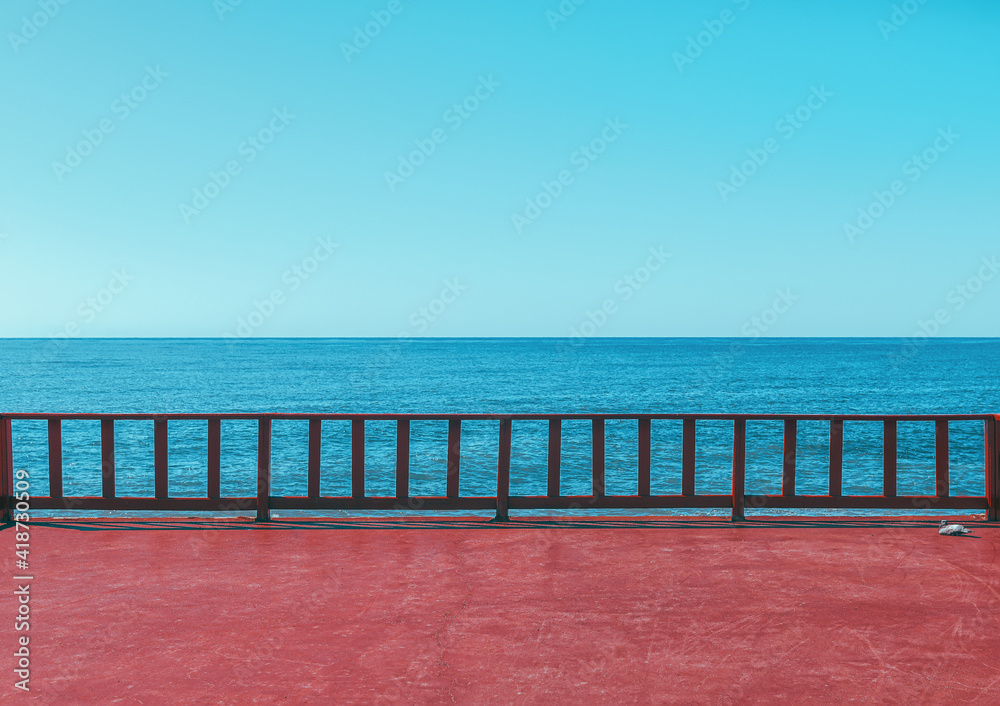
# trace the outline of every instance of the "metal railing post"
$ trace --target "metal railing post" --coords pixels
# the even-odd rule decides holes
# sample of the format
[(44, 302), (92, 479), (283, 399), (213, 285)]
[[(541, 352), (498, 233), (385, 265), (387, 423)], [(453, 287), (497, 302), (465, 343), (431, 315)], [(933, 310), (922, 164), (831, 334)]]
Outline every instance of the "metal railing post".
[(322, 443), (322, 420), (318, 419), (309, 420), (308, 428), (307, 486), (307, 497), (312, 498), (318, 498), (320, 494)]
[(782, 478), (782, 496), (796, 496), (796, 466), (797, 444), (797, 421), (793, 419), (785, 419), (784, 424), (783, 447)]
[(509, 495), (512, 419), (506, 418), (500, 420), (497, 483), (497, 501), (495, 521), (504, 522), (509, 520)]
[(13, 478), (12, 429), (11, 418), (0, 416), (0, 505), (0, 522), (7, 524), (12, 523), (13, 495), (14, 483)]
[(594, 418), (592, 422), (592, 497), (605, 497), (605, 420), (601, 418)]
[(461, 440), (461, 419), (449, 419), (448, 424), (447, 449), (446, 496), (450, 498), (458, 498), (460, 486)]
[(167, 498), (169, 494), (169, 458), (168, 423), (167, 419), (155, 419), (154, 424), (154, 492), (156, 498)]
[(745, 470), (746, 418), (738, 418), (734, 420), (733, 445), (732, 492), (732, 521), (741, 521), (745, 519)]
[(351, 497), (357, 499), (365, 498), (365, 418), (352, 419), (351, 434)]
[(211, 499), (219, 499), (221, 495), (221, 419), (208, 419), (207, 456), (207, 497)]
[(838, 497), (842, 495), (843, 445), (843, 436), (844, 424), (842, 419), (831, 419), (829, 437), (829, 468), (828, 495), (832, 497)]
[(561, 419), (550, 419), (548, 423), (547, 487), (547, 496), (551, 498), (559, 497), (560, 493), (561, 461)]
[(116, 488), (115, 441), (115, 418), (103, 418), (101, 422), (101, 448), (102, 460), (101, 464), (102, 482), (102, 497), (106, 499), (112, 499), (116, 497)]
[(651, 495), (651, 481), (650, 477), (651, 469), (651, 419), (638, 419), (638, 440), (637, 469), (638, 473), (637, 490), (639, 496), (644, 497)]
[(1000, 510), (1000, 415), (996, 415), (986, 420), (986, 438), (985, 442), (986, 468), (986, 480), (985, 484), (988, 507), (986, 513), (986, 521), (995, 522), (999, 519), (998, 514)]
[(897, 491), (898, 447), (898, 429), (896, 420), (884, 420), (883, 425), (883, 497), (896, 497)]
[(259, 420), (258, 431), (258, 466), (257, 489), (257, 508), (256, 521), (261, 522), (271, 520), (269, 503), (271, 476), (271, 419), (263, 416)]
[(62, 449), (61, 422), (58, 418), (47, 420), (48, 429), (49, 477), (49, 496), (55, 498), (61, 498), (63, 494), (63, 470)]
[(948, 420), (937, 420), (935, 424), (935, 496), (939, 498), (949, 497), (950, 493), (949, 460), (949, 425)]
[(400, 418), (397, 422), (396, 465), (396, 498), (409, 498), (409, 467), (410, 445), (410, 420)]
[(682, 423), (682, 496), (692, 496), (696, 495), (695, 486), (696, 433), (696, 420), (692, 418), (685, 418)]

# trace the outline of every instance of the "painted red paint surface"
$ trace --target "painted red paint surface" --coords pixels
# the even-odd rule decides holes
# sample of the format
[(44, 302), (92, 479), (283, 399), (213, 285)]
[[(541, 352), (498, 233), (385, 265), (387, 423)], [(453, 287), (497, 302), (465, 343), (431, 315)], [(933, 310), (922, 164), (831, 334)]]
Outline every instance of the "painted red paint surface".
[[(721, 519), (568, 520), (488, 524), (480, 520), (421, 520), (285, 520), (261, 526), (248, 520), (66, 521), (33, 526), (32, 535), (32, 698), (26, 699), (12, 690), (11, 669), (4, 668), (3, 703), (336, 703), (583, 704), (600, 703), (935, 703), (996, 704), (1000, 695), (1000, 528), (971, 522), (973, 537), (941, 537), (930, 520), (755, 521), (737, 525)], [(13, 651), (11, 620), (3, 619), (3, 653)], [(0, 612), (14, 614), (11, 591), (3, 591)], [(12, 530), (4, 530), (0, 538), (13, 544)], [(8, 551), (4, 570), (14, 575)]]

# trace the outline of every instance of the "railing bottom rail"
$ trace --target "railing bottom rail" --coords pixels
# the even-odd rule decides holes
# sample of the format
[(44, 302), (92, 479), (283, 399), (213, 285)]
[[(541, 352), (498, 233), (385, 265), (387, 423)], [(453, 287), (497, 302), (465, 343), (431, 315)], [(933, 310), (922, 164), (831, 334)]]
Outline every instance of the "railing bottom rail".
[[(745, 507), (753, 509), (867, 509), (903, 510), (964, 509), (986, 511), (989, 507), (987, 498), (975, 496), (894, 496), (849, 496), (845, 497), (815, 496), (743, 495)], [(456, 498), (443, 496), (385, 497), (340, 497), (272, 496), (267, 499), (268, 510), (414, 511), (419, 510), (457, 511), (492, 511), (497, 509), (497, 498), (488, 496), (464, 496)], [(732, 495), (653, 495), (643, 496), (507, 496), (508, 508), (520, 510), (655, 509), (729, 509), (734, 505)], [(35, 510), (61, 510), (238, 512), (258, 510), (258, 497), (205, 498), (82, 497), (33, 497), (30, 506)]]

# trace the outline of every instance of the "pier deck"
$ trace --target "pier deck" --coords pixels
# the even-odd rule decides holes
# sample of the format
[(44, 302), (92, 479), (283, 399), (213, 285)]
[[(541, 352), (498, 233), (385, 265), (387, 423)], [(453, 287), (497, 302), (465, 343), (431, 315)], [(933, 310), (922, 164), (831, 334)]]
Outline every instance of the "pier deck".
[[(716, 518), (526, 520), (494, 525), (479, 519), (290, 520), (256, 524), (249, 520), (53, 520), (33, 523), (31, 534), (31, 696), (12, 689), (13, 591), (3, 591), (5, 703), (417, 703), (597, 704), (602, 703), (935, 703), (996, 704), (1000, 698), (1000, 527), (962, 518), (975, 532), (969, 537), (940, 537), (931, 519), (757, 519), (739, 524)], [(13, 530), (5, 529), (5, 571), (13, 577)]]

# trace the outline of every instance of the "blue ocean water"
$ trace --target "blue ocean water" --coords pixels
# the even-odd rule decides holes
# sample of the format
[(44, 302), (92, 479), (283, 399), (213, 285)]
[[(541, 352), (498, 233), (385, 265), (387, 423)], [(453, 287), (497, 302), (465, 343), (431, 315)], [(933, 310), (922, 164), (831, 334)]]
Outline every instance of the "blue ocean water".
[[(541, 413), (655, 413), (980, 414), (1000, 412), (1000, 342), (996, 339), (713, 339), (145, 339), (9, 340), (0, 340), (0, 408), (1, 412), (194, 413), (232, 412)], [(115, 426), (118, 495), (153, 495), (153, 423), (121, 421)], [(100, 442), (98, 421), (65, 421), (63, 430), (65, 495), (100, 494)], [(207, 430), (204, 422), (170, 422), (171, 495), (205, 496)], [(881, 424), (851, 421), (844, 426), (844, 493), (881, 493)], [(462, 495), (494, 494), (498, 435), (496, 422), (466, 422), (462, 438)], [(411, 494), (444, 495), (446, 422), (413, 422), (411, 450)], [(747, 437), (747, 493), (780, 493), (782, 423), (751, 420)], [(933, 493), (933, 423), (912, 421), (899, 427), (899, 493)], [(275, 494), (306, 494), (306, 422), (280, 421), (274, 423), (273, 470)], [(252, 422), (223, 422), (223, 495), (254, 495), (256, 426)], [(729, 492), (732, 434), (731, 422), (698, 422), (697, 492)], [(546, 423), (525, 422), (514, 425), (512, 494), (545, 494)], [(951, 424), (952, 494), (983, 494), (983, 423), (959, 422)], [(828, 422), (800, 422), (798, 440), (798, 493), (827, 493)], [(607, 427), (607, 493), (636, 493), (636, 422), (610, 421)], [(366, 481), (369, 495), (393, 495), (395, 425), (373, 421), (366, 428)], [(680, 492), (680, 421), (653, 422), (652, 492)], [(14, 420), (15, 466), (31, 470), (33, 496), (47, 495), (47, 447), (45, 422)], [(590, 430), (588, 422), (563, 423), (563, 494), (590, 493)], [(324, 422), (323, 494), (349, 495), (350, 467), (349, 422)]]

